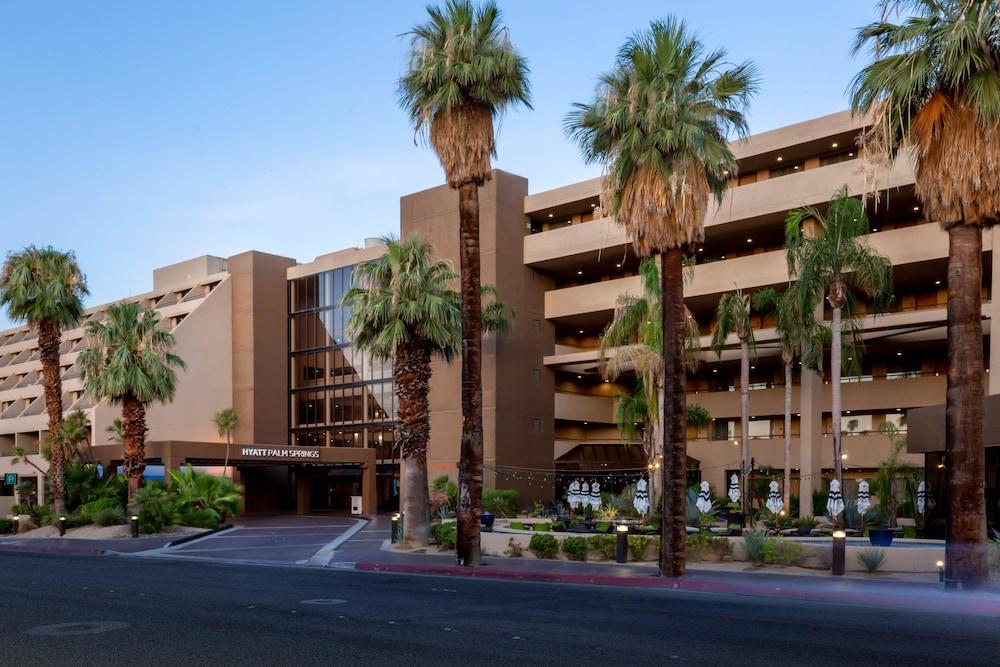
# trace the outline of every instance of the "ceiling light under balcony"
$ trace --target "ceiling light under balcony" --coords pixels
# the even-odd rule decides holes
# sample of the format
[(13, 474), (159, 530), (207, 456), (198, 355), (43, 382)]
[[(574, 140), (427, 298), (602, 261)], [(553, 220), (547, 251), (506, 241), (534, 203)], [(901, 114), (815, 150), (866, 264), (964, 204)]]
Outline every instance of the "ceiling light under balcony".
[(555, 215), (551, 213), (549, 214), (548, 215), (549, 218), (553, 218), (554, 216)]
[(783, 161), (783, 157), (782, 156), (778, 156), (777, 158), (777, 162), (781, 162)]
[(941, 285), (941, 280), (936, 280), (934, 284), (937, 285)]
[(838, 143), (837, 142), (833, 142), (831, 145), (832, 148), (836, 148), (838, 147)]
[(904, 354), (900, 351), (899, 350), (896, 354), (897, 357), (898, 355), (898, 357), (903, 355)]
[(920, 210), (920, 207), (918, 206), (914, 206), (913, 209), (914, 212), (916, 212)]
[(582, 270), (578, 270), (577, 275), (581, 275), (581, 276), (583, 275), (583, 271)]
[(754, 240), (750, 237), (749, 236), (746, 240), (747, 243), (752, 243), (753, 241)]
[(849, 157), (854, 157), (854, 152), (850, 152), (848, 153)]
[(696, 250), (699, 252), (704, 252), (704, 248), (702, 247), (700, 247)]

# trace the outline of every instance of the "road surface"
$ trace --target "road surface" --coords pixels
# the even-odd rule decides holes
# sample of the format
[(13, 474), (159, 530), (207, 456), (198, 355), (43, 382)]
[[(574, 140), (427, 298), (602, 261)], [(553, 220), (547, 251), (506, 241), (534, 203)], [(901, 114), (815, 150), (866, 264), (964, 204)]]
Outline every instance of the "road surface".
[(621, 588), (354, 572), (321, 569), (91, 556), (4, 553), (0, 555), (0, 580), (5, 610), (0, 623), (0, 664), (23, 665), (330, 665), (659, 665), (678, 663), (697, 665), (891, 665), (996, 664), (1000, 657), (1000, 620), (982, 616), (938, 615), (931, 609), (896, 610), (657, 589)]

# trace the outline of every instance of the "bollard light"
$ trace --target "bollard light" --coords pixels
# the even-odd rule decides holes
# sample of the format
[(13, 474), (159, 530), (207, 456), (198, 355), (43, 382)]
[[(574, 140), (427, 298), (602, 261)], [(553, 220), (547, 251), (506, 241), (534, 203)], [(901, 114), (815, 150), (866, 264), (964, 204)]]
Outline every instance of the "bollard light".
[(935, 563), (938, 569), (939, 579), (939, 583), (945, 583), (944, 561), (939, 560)]
[(65, 516), (60, 516), (58, 520), (59, 520), (59, 533), (60, 537), (65, 536), (66, 528), (65, 526), (66, 518)]
[(623, 524), (619, 524), (616, 529), (617, 533), (616, 546), (616, 563), (626, 563), (627, 559), (627, 544), (628, 526)]
[(401, 539), (400, 531), (401, 517), (401, 513), (397, 512), (392, 515), (391, 522), (391, 543), (398, 543)]
[(833, 540), (832, 543), (832, 574), (835, 576), (842, 576), (845, 571), (846, 549), (846, 532), (843, 530), (837, 530), (832, 533)]
[(132, 538), (139, 538), (139, 519), (138, 515), (132, 515), (130, 518), (131, 530), (131, 534)]
[(20, 517), (16, 515), (13, 518), (13, 532), (16, 536), (19, 532), (20, 522)]

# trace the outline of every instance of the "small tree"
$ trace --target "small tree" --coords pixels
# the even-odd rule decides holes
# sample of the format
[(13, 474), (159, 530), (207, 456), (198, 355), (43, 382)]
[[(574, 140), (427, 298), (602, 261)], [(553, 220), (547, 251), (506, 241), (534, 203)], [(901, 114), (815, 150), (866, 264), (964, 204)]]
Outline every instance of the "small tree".
[(741, 444), (742, 460), (741, 471), (743, 491), (743, 512), (749, 512), (749, 492), (748, 481), (750, 469), (749, 430), (749, 368), (751, 361), (756, 359), (756, 346), (751, 319), (751, 297), (739, 288), (733, 292), (724, 294), (718, 303), (716, 319), (712, 333), (712, 348), (720, 359), (728, 337), (734, 333), (738, 338), (740, 347), (740, 396), (741, 418)]
[(901, 459), (906, 445), (906, 436), (894, 422), (885, 421), (879, 427), (879, 431), (889, 439), (890, 445), (890, 456), (879, 464), (875, 487), (875, 491), (886, 512), (890, 527), (896, 527), (898, 517), (897, 482), (901, 480), (905, 482), (916, 478), (920, 471), (919, 467), (906, 463)]
[[(76, 461), (93, 460), (89, 439), (90, 431), (89, 417), (82, 411), (78, 410), (68, 414), (58, 427), (54, 438), (48, 440), (42, 445), (40, 453), (51, 464), (44, 470), (29, 457), (25, 448), (20, 446), (14, 447), (14, 456), (11, 460), (12, 464), (26, 463), (37, 470), (50, 484), (54, 489), (57, 472), (51, 461), (58, 455), (62, 461), (70, 463)], [(62, 470), (63, 478), (63, 489), (65, 493), (65, 466)], [(65, 513), (65, 504), (63, 510), (60, 514)]]
[(215, 416), (213, 420), (219, 434), (226, 438), (226, 449), (223, 475), (228, 477), (228, 466), (233, 435), (239, 423), (239, 419), (234, 407), (221, 409)]

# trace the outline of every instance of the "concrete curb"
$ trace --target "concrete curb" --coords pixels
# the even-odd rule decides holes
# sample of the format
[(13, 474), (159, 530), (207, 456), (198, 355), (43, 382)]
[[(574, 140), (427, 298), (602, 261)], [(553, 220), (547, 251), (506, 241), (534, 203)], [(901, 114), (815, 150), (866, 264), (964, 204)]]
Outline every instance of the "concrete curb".
[[(791, 577), (786, 585), (775, 585), (774, 581), (766, 583), (709, 581), (653, 576), (630, 577), (523, 572), (488, 568), (466, 568), (455, 566), (426, 566), (365, 562), (355, 563), (356, 571), (507, 580), (548, 583), (608, 586), (670, 590), (785, 599), (803, 602), (846, 603), (889, 608), (924, 608), (950, 612), (1000, 617), (1000, 597), (990, 593), (983, 595), (975, 593), (961, 594), (944, 592), (936, 586), (927, 584), (899, 584), (893, 586), (907, 586), (908, 591), (896, 590), (894, 595), (886, 595), (886, 590), (861, 591), (833, 590), (828, 587), (818, 588)], [(830, 584), (840, 586), (845, 582), (837, 581)]]
[(226, 523), (219, 526), (217, 528), (186, 536), (177, 539), (169, 542), (161, 548), (174, 547), (189, 543), (199, 539), (207, 537), (233, 528), (233, 524)]

